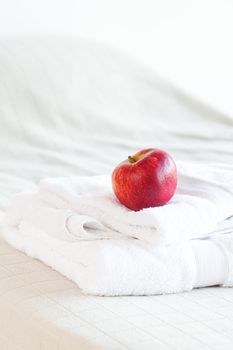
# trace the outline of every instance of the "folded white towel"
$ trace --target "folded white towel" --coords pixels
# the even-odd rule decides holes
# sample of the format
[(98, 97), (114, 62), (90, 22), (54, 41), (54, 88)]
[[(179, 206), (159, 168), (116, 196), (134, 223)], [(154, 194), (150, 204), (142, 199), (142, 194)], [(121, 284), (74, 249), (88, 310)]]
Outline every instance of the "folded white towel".
[[(106, 237), (106, 232), (115, 239), (117, 232), (119, 237), (128, 236), (140, 239), (158, 245), (175, 243), (183, 240), (205, 235), (214, 229), (217, 223), (225, 219), (233, 214), (233, 170), (227, 166), (209, 166), (178, 163), (178, 189), (172, 200), (165, 205), (160, 207), (150, 208), (137, 212), (132, 211), (121, 205), (112, 192), (110, 177), (101, 176), (93, 177), (77, 177), (46, 179), (39, 183), (39, 197), (50, 206), (57, 209), (70, 210), (79, 215), (85, 215), (99, 223), (89, 237), (95, 239)], [(103, 226), (106, 228), (103, 236)], [(86, 235), (82, 235), (84, 240)]]
[[(88, 241), (67, 242), (47, 234), (26, 221), (22, 221), (18, 227), (8, 226), (3, 227), (3, 234), (7, 242), (16, 248), (35, 258), (39, 259), (74, 281), (85, 293), (110, 296), (121, 295), (146, 295), (172, 293), (188, 291), (196, 287), (213, 285), (225, 285), (229, 287), (233, 285), (233, 222), (232, 226), (232, 234), (226, 234), (224, 238), (202, 239), (180, 243), (175, 245), (154, 247), (147, 243), (137, 240), (128, 239)], [(215, 248), (214, 244), (219, 246)]]
[(171, 244), (192, 238), (197, 238), (207, 235), (214, 230), (217, 224), (233, 214), (233, 169), (228, 166), (215, 166), (193, 165), (185, 163), (178, 163), (179, 184), (177, 192), (172, 200), (164, 206), (160, 207), (150, 208), (137, 212), (132, 211), (121, 205), (112, 192), (110, 177), (104, 176), (56, 178), (42, 180), (39, 184), (38, 191), (34, 193), (24, 193), (16, 196), (7, 212), (5, 221), (7, 225), (18, 225), (21, 221), (25, 220), (50, 235), (67, 241), (132, 237), (149, 242), (155, 245)]

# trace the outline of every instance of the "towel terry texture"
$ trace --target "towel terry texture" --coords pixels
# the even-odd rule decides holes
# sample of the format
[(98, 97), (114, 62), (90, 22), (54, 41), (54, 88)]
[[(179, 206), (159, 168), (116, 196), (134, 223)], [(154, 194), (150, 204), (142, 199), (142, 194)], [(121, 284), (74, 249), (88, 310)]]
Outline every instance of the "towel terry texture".
[[(164, 206), (133, 212), (121, 205), (114, 196), (111, 189), (111, 178), (106, 176), (53, 178), (43, 180), (39, 183), (37, 192), (31, 193), (23, 193), (16, 196), (8, 209), (3, 224), (3, 233), (6, 240), (15, 247), (43, 261), (76, 282), (85, 292), (98, 295), (140, 295), (170, 293), (190, 290), (194, 287), (198, 287), (216, 284), (231, 286), (233, 282), (233, 222), (226, 219), (233, 215), (233, 175), (232, 167), (225, 165), (203, 165), (178, 162), (178, 189), (172, 200)], [(219, 264), (213, 265), (215, 257)], [(208, 266), (213, 270), (209, 274)]]

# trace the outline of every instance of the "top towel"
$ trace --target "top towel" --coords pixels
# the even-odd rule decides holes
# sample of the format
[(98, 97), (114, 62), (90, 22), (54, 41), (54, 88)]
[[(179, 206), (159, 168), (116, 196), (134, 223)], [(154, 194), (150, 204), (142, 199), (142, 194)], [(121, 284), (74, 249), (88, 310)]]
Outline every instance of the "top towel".
[(23, 221), (30, 222), (44, 231), (58, 238), (77, 240), (91, 240), (111, 238), (133, 238), (146, 241), (156, 245), (164, 245), (177, 243), (189, 239), (201, 237), (210, 234), (215, 228), (218, 223), (233, 215), (233, 166), (219, 164), (215, 165), (191, 164), (178, 162), (177, 166), (178, 174), (178, 187), (175, 196), (165, 206), (144, 209), (138, 212), (132, 211), (120, 204), (113, 194), (110, 176), (69, 177), (65, 178), (50, 178), (42, 180), (39, 184), (37, 192), (32, 194), (20, 194), (8, 211), (6, 217), (8, 224), (16, 225)]

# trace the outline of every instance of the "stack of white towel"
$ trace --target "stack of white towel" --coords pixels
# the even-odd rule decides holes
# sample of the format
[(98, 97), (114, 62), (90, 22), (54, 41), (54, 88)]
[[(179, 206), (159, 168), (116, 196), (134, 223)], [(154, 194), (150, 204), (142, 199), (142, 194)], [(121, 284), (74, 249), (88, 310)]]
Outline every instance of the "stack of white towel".
[(62, 273), (77, 283), (85, 292), (98, 295), (142, 295), (168, 293), (190, 290), (195, 287), (218, 285), (233, 286), (233, 210), (233, 167), (225, 165), (210, 165), (190, 164), (181, 162), (177, 164), (178, 172), (178, 189), (172, 200), (164, 206), (133, 212), (121, 205), (115, 197), (111, 188), (111, 178), (107, 176), (77, 177), (46, 179), (41, 181), (36, 192), (19, 194), (13, 200), (2, 223), (4, 238), (13, 246), (31, 256), (39, 259)]

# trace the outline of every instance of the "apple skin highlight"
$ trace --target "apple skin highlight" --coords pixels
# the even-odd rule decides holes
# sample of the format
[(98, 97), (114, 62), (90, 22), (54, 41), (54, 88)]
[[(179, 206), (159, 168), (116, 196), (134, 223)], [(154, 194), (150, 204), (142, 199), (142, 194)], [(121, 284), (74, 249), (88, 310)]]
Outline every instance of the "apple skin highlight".
[(170, 155), (163, 150), (150, 148), (138, 152), (134, 155), (129, 157), (118, 165), (114, 170), (112, 174), (112, 185), (114, 193), (120, 202), (129, 209), (136, 211), (146, 208), (165, 205), (172, 197), (175, 193), (177, 185), (177, 177), (176, 164)]

